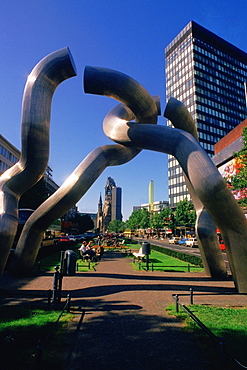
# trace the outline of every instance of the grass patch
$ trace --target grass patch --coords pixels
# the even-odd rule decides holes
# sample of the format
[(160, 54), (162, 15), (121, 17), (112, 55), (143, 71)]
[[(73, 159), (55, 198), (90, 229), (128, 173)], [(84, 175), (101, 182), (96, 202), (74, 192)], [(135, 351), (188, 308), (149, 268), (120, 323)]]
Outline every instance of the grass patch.
[[(247, 354), (246, 350), (247, 332), (247, 307), (239, 308), (225, 307), (227, 308), (199, 305), (190, 305), (188, 307), (199, 320), (215, 335), (219, 338), (224, 338), (226, 345), (227, 352), (229, 352), (241, 363), (247, 367)], [(219, 348), (210, 337), (205, 334), (201, 328), (180, 308), (180, 312), (176, 314), (175, 305), (171, 305), (166, 308), (167, 312), (183, 321), (185, 330), (194, 332), (199, 340), (199, 342), (203, 348), (216, 363), (220, 357), (219, 352)]]
[[(61, 311), (51, 311), (40, 309), (31, 309), (25, 306), (11, 305), (0, 307), (0, 335), (1, 357), (1, 367), (4, 369), (18, 370), (23, 369), (29, 369), (35, 358), (36, 354), (36, 345), (40, 339), (44, 341)], [(60, 319), (55, 330), (49, 340), (43, 351), (43, 355), (42, 368), (62, 369), (62, 359), (61, 354), (66, 353), (66, 349), (69, 344), (68, 340), (62, 334), (66, 329), (68, 321), (72, 321), (73, 315), (69, 313), (64, 313)]]
[[(151, 250), (151, 254), (149, 256), (149, 270), (156, 271), (186, 272), (190, 271), (191, 272), (199, 272), (203, 271), (203, 268), (197, 266), (190, 263), (167, 255), (154, 250)], [(135, 262), (133, 266), (135, 270), (139, 270), (140, 265), (142, 269), (147, 267), (146, 266), (146, 262), (141, 262), (141, 266), (140, 264)]]

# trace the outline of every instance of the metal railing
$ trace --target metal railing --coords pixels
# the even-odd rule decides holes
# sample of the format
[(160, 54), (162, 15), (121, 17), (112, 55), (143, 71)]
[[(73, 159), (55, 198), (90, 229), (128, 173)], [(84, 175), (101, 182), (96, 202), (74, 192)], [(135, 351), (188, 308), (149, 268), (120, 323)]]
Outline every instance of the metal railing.
[[(155, 271), (156, 268), (161, 269), (161, 268), (165, 270), (162, 271), (167, 271), (171, 272), (174, 271), (175, 272), (185, 269), (188, 271), (186, 272), (192, 272), (192, 270), (197, 269), (202, 269), (202, 267), (190, 264), (184, 265), (178, 266), (180, 265), (173, 266), (161, 264), (156, 264), (149, 262), (144, 264), (144, 262), (138, 261), (134, 259), (134, 261), (133, 262), (138, 264), (138, 269), (141, 270), (141, 269), (146, 270), (151, 270), (152, 272)], [(172, 271), (170, 269), (174, 269)], [(157, 271), (159, 271), (158, 269)]]
[(36, 369), (37, 370), (41, 369), (42, 361), (42, 357), (44, 348), (56, 328), (59, 321), (65, 311), (68, 313), (70, 312), (71, 296), (69, 293), (67, 296), (66, 302), (62, 310), (57, 319), (54, 323), (50, 331), (44, 340), (39, 339), (36, 348), (36, 356), (30, 368), (30, 370)]
[[(221, 359), (223, 363), (224, 367), (224, 369), (228, 369), (227, 359), (229, 359), (234, 363), (235, 363), (240, 367), (247, 370), (247, 366), (246, 366), (242, 364), (233, 356), (231, 352), (227, 346), (225, 339), (217, 337), (214, 333), (201, 322), (186, 305), (180, 303), (179, 300), (179, 294), (172, 294), (172, 297), (175, 301), (176, 313), (180, 312), (179, 311), (179, 307), (181, 307), (185, 313), (189, 315), (192, 320), (207, 334), (219, 348), (220, 350)], [(193, 290), (194, 289), (190, 288), (190, 304), (193, 305)]]

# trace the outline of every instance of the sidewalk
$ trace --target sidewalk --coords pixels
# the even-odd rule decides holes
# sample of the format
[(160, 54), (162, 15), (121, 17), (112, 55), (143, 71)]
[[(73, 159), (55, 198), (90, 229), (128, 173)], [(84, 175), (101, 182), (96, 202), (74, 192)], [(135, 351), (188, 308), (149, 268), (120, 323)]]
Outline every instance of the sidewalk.
[[(180, 301), (186, 305), (190, 304), (189, 289), (194, 288), (194, 304), (209, 304), (223, 306), (247, 306), (247, 296), (237, 294), (232, 281), (214, 281), (206, 277), (201, 273), (181, 273), (141, 271), (133, 271), (129, 259), (123, 258), (120, 252), (106, 252), (94, 272), (78, 273), (74, 276), (63, 278), (63, 298), (70, 292), (72, 297), (71, 305), (78, 313), (76, 319), (70, 324), (67, 335), (71, 345), (68, 354), (62, 348), (60, 354), (64, 353), (64, 370), (81, 369), (92, 369), (99, 370), (107, 368), (116, 370), (147, 369), (212, 369), (211, 365), (207, 363), (205, 355), (199, 347), (193, 334), (185, 332), (181, 329), (181, 324), (175, 319), (167, 314), (164, 309), (168, 304), (173, 303), (172, 294), (183, 294)], [(1, 299), (2, 304), (11, 302), (44, 301), (48, 290), (52, 288), (53, 274), (49, 273), (40, 274), (33, 278), (25, 278), (17, 281), (5, 275), (0, 284)]]

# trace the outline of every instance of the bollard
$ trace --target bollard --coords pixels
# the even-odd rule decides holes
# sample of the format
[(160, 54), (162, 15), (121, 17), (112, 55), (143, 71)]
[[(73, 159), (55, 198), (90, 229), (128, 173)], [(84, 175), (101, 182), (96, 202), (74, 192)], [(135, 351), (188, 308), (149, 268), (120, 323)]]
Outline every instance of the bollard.
[(179, 311), (179, 297), (177, 293), (175, 296), (176, 311), (177, 314)]
[(57, 298), (58, 302), (61, 302), (61, 298), (62, 286), (63, 274), (62, 269), (61, 269), (58, 275), (58, 291)]
[(193, 288), (190, 288), (190, 304), (193, 305)]
[(190, 264), (188, 264), (188, 272), (190, 272)]
[(52, 304), (55, 304), (57, 300), (57, 292), (59, 276), (59, 266), (55, 266), (55, 270), (56, 270), (54, 274), (53, 284), (52, 299)]
[(70, 310), (71, 296), (69, 293), (67, 296), (67, 311), (69, 314)]

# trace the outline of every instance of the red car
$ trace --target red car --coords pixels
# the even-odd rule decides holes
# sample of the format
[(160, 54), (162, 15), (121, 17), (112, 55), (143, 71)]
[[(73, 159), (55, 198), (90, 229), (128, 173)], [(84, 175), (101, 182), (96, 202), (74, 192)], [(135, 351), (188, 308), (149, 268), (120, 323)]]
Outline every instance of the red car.
[(60, 236), (60, 242), (70, 242), (70, 240), (68, 236)]
[(220, 249), (223, 251), (227, 250), (226, 249), (226, 247), (223, 240), (222, 239), (218, 242), (220, 243)]

